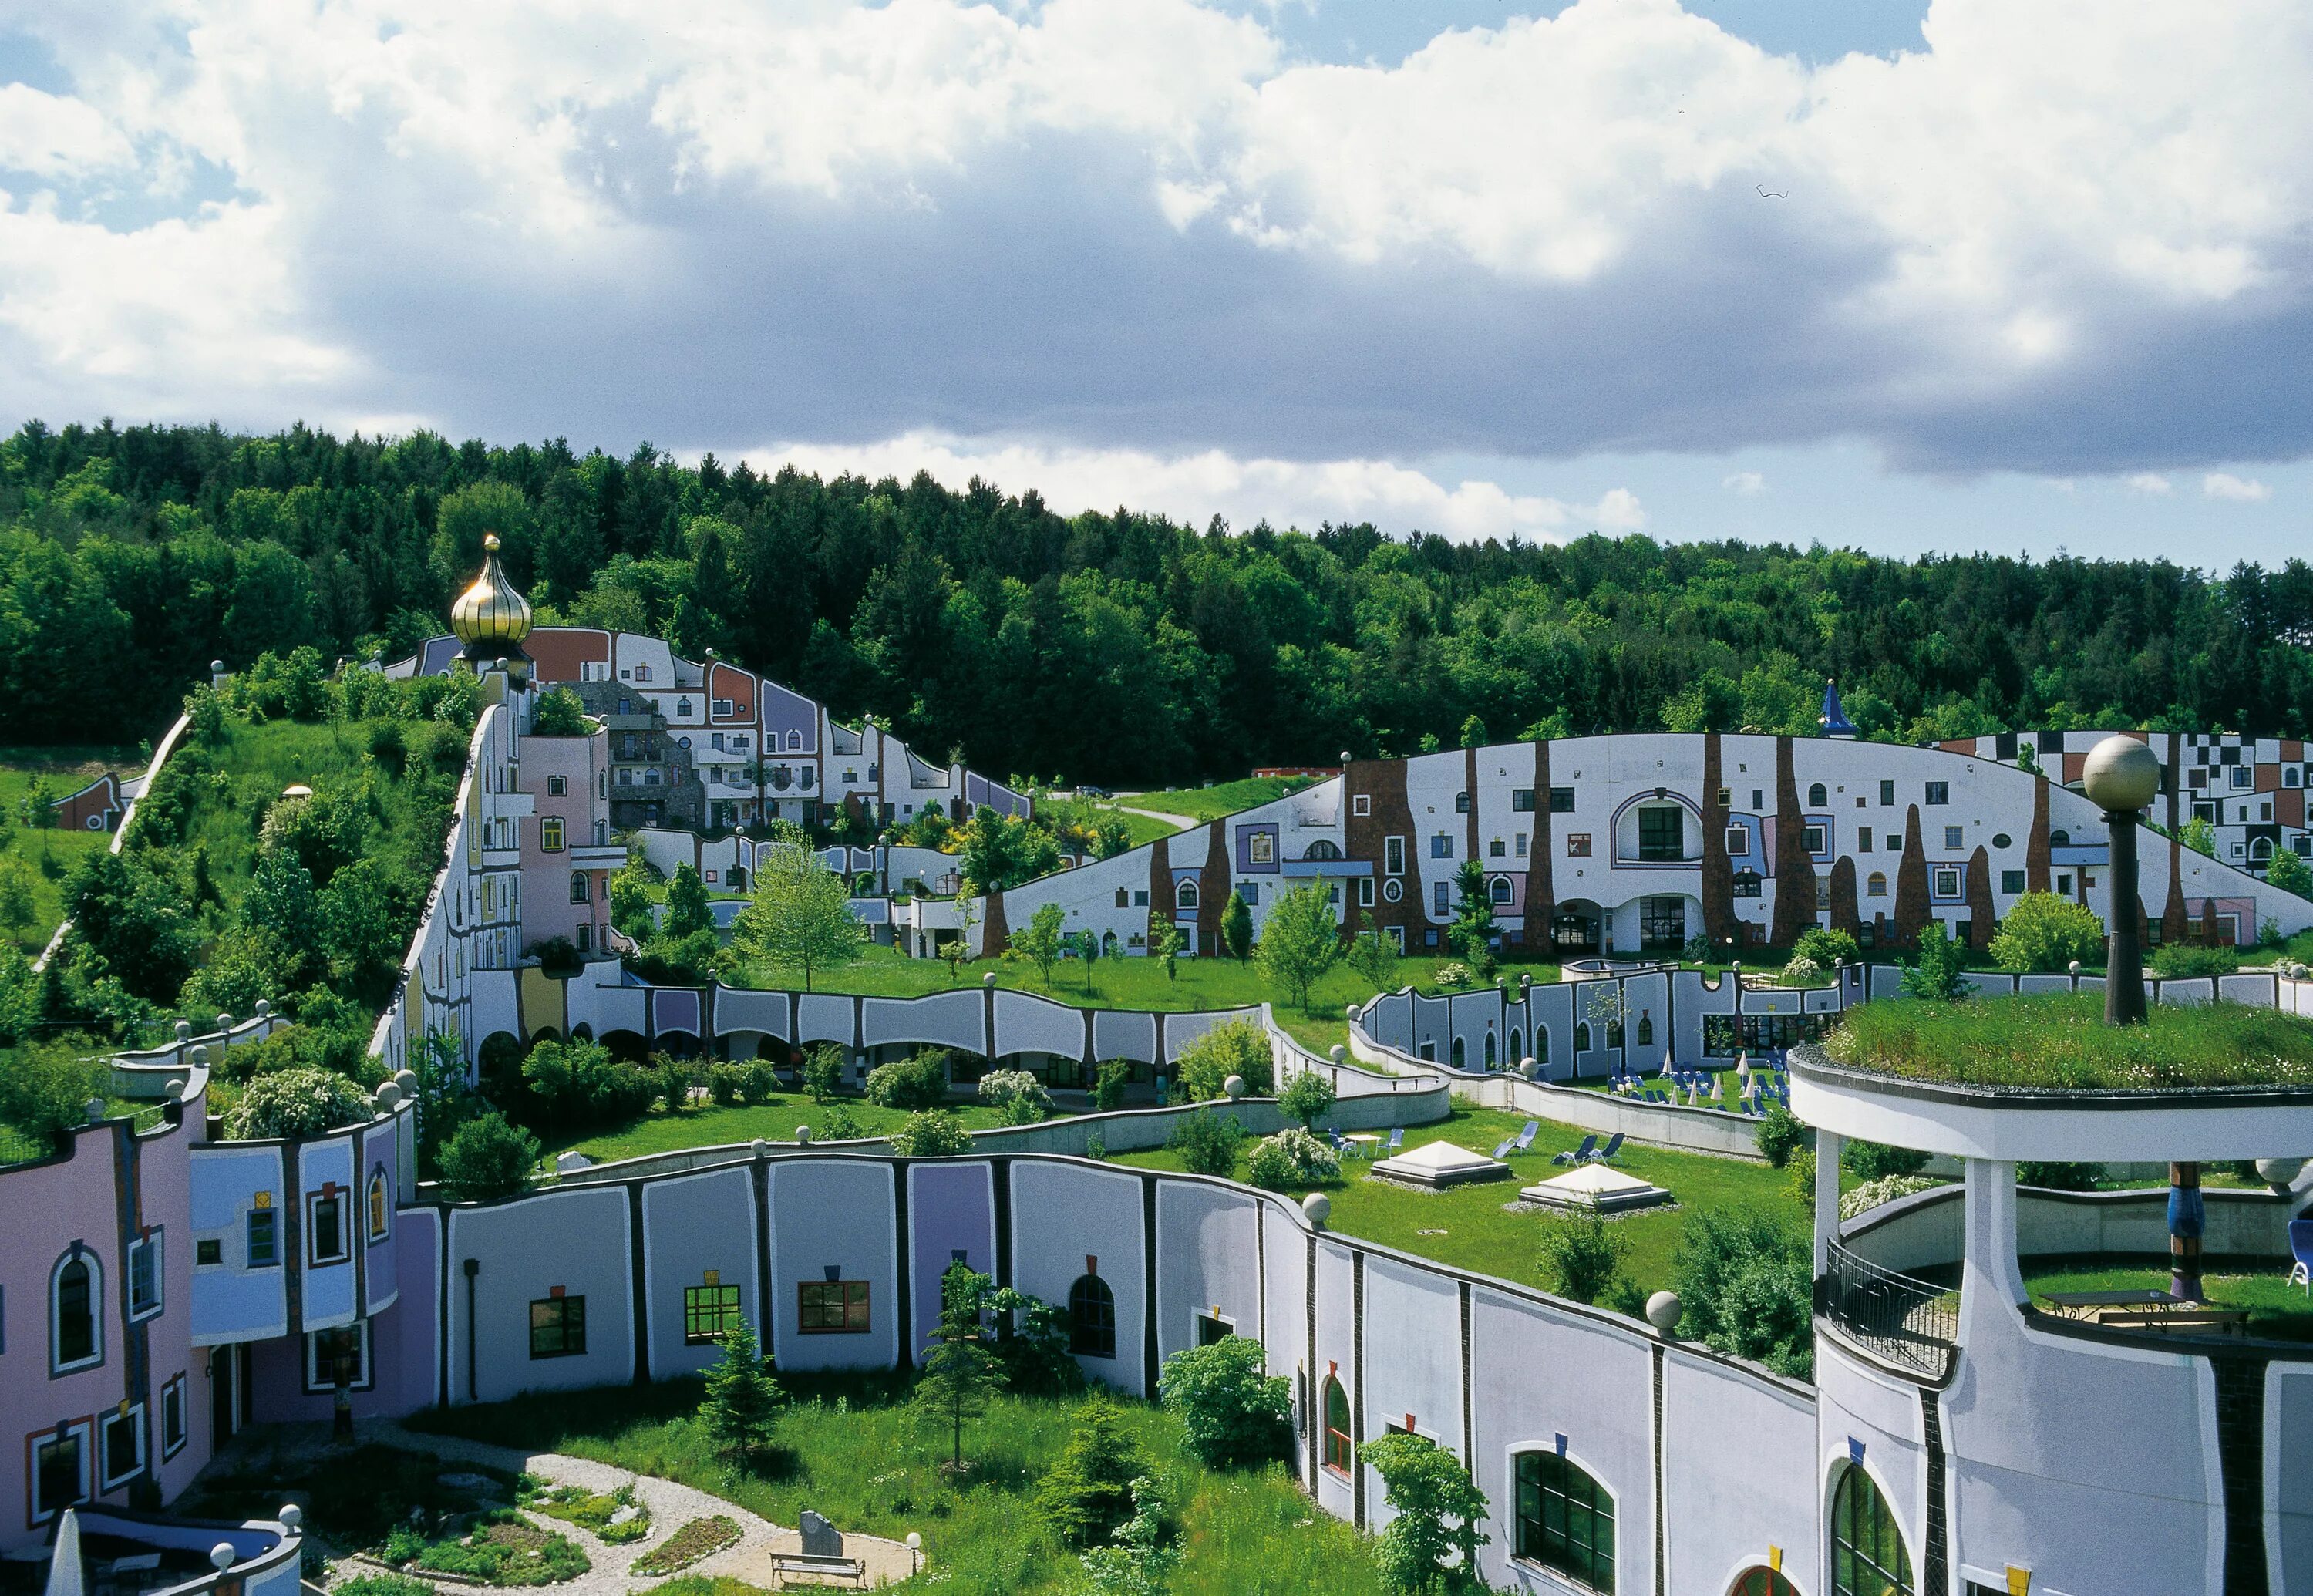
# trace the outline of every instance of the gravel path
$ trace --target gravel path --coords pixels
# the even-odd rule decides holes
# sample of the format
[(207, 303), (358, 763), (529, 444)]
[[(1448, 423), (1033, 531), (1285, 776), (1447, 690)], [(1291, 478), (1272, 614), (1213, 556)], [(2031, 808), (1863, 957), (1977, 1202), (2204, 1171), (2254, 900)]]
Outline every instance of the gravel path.
[[(734, 1503), (696, 1488), (590, 1459), (409, 1431), (391, 1422), (373, 1421), (363, 1424), (361, 1440), (435, 1455), (450, 1463), (480, 1464), (510, 1473), (528, 1472), (553, 1484), (576, 1486), (603, 1495), (629, 1485), (652, 1516), (651, 1533), (643, 1541), (608, 1545), (584, 1527), (539, 1514), (532, 1521), (567, 1536), (584, 1548), (592, 1565), (588, 1573), (565, 1583), (541, 1589), (553, 1596), (626, 1596), (685, 1575), (726, 1576), (768, 1591), (784, 1588), (772, 1565), (772, 1554), (800, 1551), (800, 1531), (778, 1526)], [(690, 1521), (719, 1515), (730, 1518), (741, 1527), (739, 1543), (668, 1576), (635, 1574), (631, 1566)], [(869, 1589), (899, 1583), (917, 1571), (917, 1556), (902, 1542), (846, 1531), (844, 1553), (863, 1562)], [(316, 1425), (309, 1445), (302, 1436), (276, 1453), (315, 1453), (326, 1447), (326, 1427)], [(784, 1589), (848, 1588), (805, 1578)], [(444, 1583), (444, 1591), (488, 1590)]]

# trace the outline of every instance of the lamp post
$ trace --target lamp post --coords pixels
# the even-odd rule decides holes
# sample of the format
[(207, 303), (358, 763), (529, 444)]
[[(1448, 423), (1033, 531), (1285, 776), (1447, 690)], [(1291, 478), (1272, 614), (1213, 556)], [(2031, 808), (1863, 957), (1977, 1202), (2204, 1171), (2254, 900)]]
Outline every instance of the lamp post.
[[(2163, 773), (2158, 759), (2145, 743), (2117, 736), (2103, 740), (2087, 755), (2081, 789), (2105, 814), (2109, 837), (2108, 944), (2106, 981), (2106, 1022), (2112, 1026), (2142, 1025), (2147, 1021), (2140, 925), (2142, 915), (2137, 851), (2137, 816), (2159, 790)], [(2171, 1264), (2171, 1296), (2197, 1301), (2203, 1295), (2201, 1264), (2204, 1214), (2197, 1161), (2172, 1161), (2168, 1212)]]

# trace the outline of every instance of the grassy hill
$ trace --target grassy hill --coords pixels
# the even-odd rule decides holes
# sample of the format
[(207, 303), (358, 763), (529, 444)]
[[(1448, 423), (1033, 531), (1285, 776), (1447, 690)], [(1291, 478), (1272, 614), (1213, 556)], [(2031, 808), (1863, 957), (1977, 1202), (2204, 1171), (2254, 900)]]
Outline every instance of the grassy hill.
[(78, 745), (49, 748), (0, 747), (0, 872), (17, 876), (30, 890), (32, 917), (22, 926), (0, 925), (0, 935), (32, 955), (43, 948), (62, 917), (63, 883), (85, 855), (110, 848), (112, 834), (27, 824), (26, 802), (38, 789), (48, 801), (66, 797), (109, 770), (125, 780), (143, 769), (150, 749), (133, 746)]

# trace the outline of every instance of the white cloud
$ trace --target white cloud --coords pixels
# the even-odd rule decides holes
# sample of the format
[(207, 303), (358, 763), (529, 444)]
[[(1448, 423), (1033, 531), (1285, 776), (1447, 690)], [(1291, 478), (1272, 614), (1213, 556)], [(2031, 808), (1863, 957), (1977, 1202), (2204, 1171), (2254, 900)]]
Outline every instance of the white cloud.
[(1463, 480), (1449, 486), (1420, 471), (1377, 460), (1350, 459), (1305, 463), (1273, 459), (1238, 459), (1218, 450), (1170, 456), (1134, 450), (1055, 448), (918, 432), (858, 445), (780, 443), (744, 451), (757, 469), (775, 471), (785, 463), (810, 472), (907, 479), (919, 470), (958, 489), (976, 478), (1016, 493), (1033, 487), (1054, 511), (1066, 515), (1131, 507), (1201, 526), (1216, 513), (1241, 529), (1260, 521), (1313, 531), (1322, 523), (1371, 522), (1386, 533), (1402, 534), (1419, 530), (1460, 541), (1520, 536), (1531, 541), (1554, 541), (1595, 531), (1638, 531), (1646, 525), (1646, 513), (1635, 494), (1615, 487), (1588, 504), (1509, 492), (1492, 481)]
[(2132, 492), (2143, 495), (2166, 496), (2172, 492), (2172, 484), (2169, 479), (2157, 472), (2144, 472), (2129, 474), (2124, 480), (2124, 485)]
[(2242, 478), (2227, 472), (2214, 472), (2203, 476), (2202, 485), (2203, 495), (2208, 498), (2238, 502), (2263, 502), (2271, 499), (2272, 489), (2261, 481)]
[(133, 159), (134, 152), (128, 139), (94, 108), (76, 99), (52, 95), (22, 84), (0, 84), (0, 168), (47, 178), (72, 172), (92, 172), (122, 166)]
[(1763, 493), (1768, 486), (1763, 474), (1756, 471), (1746, 470), (1730, 473), (1722, 480), (1722, 488), (1740, 496), (1750, 497)]

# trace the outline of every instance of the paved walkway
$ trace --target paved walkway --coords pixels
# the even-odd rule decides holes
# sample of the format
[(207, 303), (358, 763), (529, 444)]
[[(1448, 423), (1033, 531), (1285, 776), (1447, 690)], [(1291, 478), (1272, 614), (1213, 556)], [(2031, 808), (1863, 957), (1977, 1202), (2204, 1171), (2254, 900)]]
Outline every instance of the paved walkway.
[[(726, 1576), (768, 1591), (784, 1588), (772, 1565), (772, 1555), (801, 1551), (799, 1530), (778, 1526), (724, 1498), (656, 1477), (638, 1475), (601, 1461), (409, 1431), (389, 1421), (366, 1421), (360, 1426), (359, 1440), (436, 1455), (446, 1462), (479, 1464), (510, 1473), (529, 1472), (556, 1486), (572, 1485), (602, 1495), (629, 1485), (652, 1515), (651, 1533), (643, 1541), (608, 1545), (584, 1527), (539, 1514), (532, 1521), (570, 1538), (585, 1549), (592, 1565), (588, 1573), (549, 1590), (559, 1596), (629, 1596), (682, 1575)], [(631, 1566), (686, 1522), (720, 1514), (739, 1524), (742, 1537), (736, 1544), (667, 1576), (636, 1574)], [(917, 1572), (917, 1556), (901, 1542), (846, 1531), (845, 1554), (863, 1561), (868, 1588), (898, 1583)], [(284, 1460), (321, 1451), (328, 1446), (327, 1425), (299, 1425), (257, 1433), (259, 1445), (271, 1439), (270, 1454)], [(805, 1577), (787, 1589), (827, 1589), (829, 1584)], [(357, 1572), (351, 1565), (340, 1565), (338, 1578)]]

